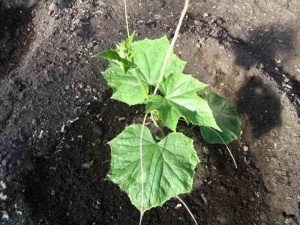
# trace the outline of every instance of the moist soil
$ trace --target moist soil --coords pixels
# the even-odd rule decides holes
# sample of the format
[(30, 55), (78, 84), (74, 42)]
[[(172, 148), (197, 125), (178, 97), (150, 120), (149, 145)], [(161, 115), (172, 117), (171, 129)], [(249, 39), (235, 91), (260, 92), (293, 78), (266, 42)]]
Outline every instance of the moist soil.
[[(110, 150), (107, 143), (122, 131), (126, 126), (140, 121), (143, 116), (144, 106), (131, 107), (110, 99), (112, 92), (101, 75), (108, 63), (104, 60), (91, 58), (92, 54), (115, 47), (115, 43), (126, 38), (126, 32), (122, 1), (68, 0), (21, 1), (15, 0), (2, 0), (0, 4), (0, 201), (0, 222), (5, 225), (22, 224), (34, 225), (39, 224), (119, 225), (138, 224), (139, 212), (130, 202), (129, 198), (114, 183), (104, 180), (110, 166)], [(234, 224), (239, 225), (300, 225), (300, 128), (299, 124), (300, 88), (300, 3), (296, 0), (285, 1), (199, 0), (193, 0), (190, 4), (175, 50), (179, 57), (187, 62), (185, 72), (210, 85), (211, 89), (235, 105), (242, 120), (242, 137), (229, 146), (237, 163), (237, 170), (226, 148), (221, 145), (210, 145), (201, 140), (199, 130), (195, 129), (189, 134), (194, 140), (194, 146), (201, 161), (197, 167), (193, 191), (180, 196), (189, 207), (200, 225)], [(172, 38), (184, 3), (178, 0), (128, 1), (130, 31), (136, 30), (136, 39), (166, 37)], [(162, 206), (146, 211), (142, 224), (194, 224), (185, 207), (176, 199), (171, 199)], [(179, 129), (184, 130), (185, 126), (180, 124)]]

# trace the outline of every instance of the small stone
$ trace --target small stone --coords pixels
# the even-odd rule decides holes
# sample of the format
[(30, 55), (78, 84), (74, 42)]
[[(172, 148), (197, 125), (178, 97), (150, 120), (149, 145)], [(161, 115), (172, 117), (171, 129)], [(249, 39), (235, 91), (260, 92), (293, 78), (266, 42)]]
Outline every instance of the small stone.
[(38, 137), (40, 139), (43, 137), (44, 131), (45, 130), (41, 130), (41, 131)]
[(7, 195), (3, 194), (3, 192), (1, 192), (0, 195), (0, 200), (5, 201), (7, 199)]
[(287, 78), (285, 78), (284, 81), (286, 83), (288, 83), (290, 80)]
[(285, 85), (286, 88), (291, 89), (292, 89), (292, 86), (289, 85)]
[(100, 209), (101, 203), (99, 200), (95, 200), (93, 203), (93, 208), (98, 209)]
[(220, 215), (222, 216), (218, 216), (217, 220), (222, 224), (227, 224), (228, 223), (228, 219), (224, 216)]
[(95, 161), (90, 161), (92, 162), (89, 162), (82, 164), (82, 166), (84, 169), (88, 169), (92, 167), (94, 162)]
[(8, 163), (8, 159), (6, 158), (4, 158), (1, 163), (2, 167), (6, 167), (7, 163)]
[(213, 165), (212, 164), (211, 169), (214, 171), (218, 170), (217, 169), (217, 167)]
[(293, 218), (286, 218), (284, 222), (284, 224), (285, 224), (289, 225), (293, 223)]
[(7, 211), (3, 211), (1, 212), (2, 214), (2, 219), (8, 220), (9, 219), (9, 215), (8, 215)]
[(89, 49), (93, 48), (93, 42), (91, 42), (87, 44), (87, 48)]
[(66, 133), (66, 128), (64, 124), (61, 128), (60, 132), (62, 133)]
[(249, 147), (245, 145), (244, 147), (243, 145), (243, 149), (246, 153), (249, 149)]
[(175, 208), (176, 209), (183, 207), (182, 206), (182, 204), (180, 203), (176, 205)]
[(82, 82), (79, 82), (78, 85), (78, 86), (81, 90), (84, 86)]
[(194, 24), (198, 26), (201, 25), (201, 22), (197, 20), (194, 20)]
[(204, 13), (203, 16), (203, 18), (205, 18), (209, 16), (208, 13)]
[(219, 25), (221, 25), (225, 22), (224, 21), (222, 18), (218, 18), (216, 21), (216, 23)]
[(52, 15), (56, 9), (56, 4), (53, 2), (49, 7), (49, 15)]
[(3, 190), (5, 190), (7, 188), (6, 184), (2, 181), (0, 181), (0, 184)]

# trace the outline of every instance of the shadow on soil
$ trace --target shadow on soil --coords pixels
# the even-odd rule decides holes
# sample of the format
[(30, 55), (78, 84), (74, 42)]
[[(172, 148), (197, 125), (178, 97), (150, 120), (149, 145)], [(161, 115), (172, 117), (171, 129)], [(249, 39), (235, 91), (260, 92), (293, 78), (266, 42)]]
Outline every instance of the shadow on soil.
[[(287, 95), (291, 102), (295, 104), (298, 115), (300, 115), (300, 106), (296, 99), (300, 97), (300, 85), (299, 81), (285, 71), (276, 59), (276, 54), (288, 55), (283, 58), (283, 61), (287, 61), (292, 58), (295, 50), (294, 41), (296, 34), (293, 29), (283, 28), (273, 23), (272, 25), (259, 27), (252, 31), (248, 43), (240, 39), (235, 40), (236, 42), (233, 46), (236, 57), (236, 64), (247, 69), (256, 64), (261, 68), (263, 72), (274, 79), (278, 85)], [(244, 50), (246, 50), (249, 54), (245, 54)]]
[(268, 132), (274, 128), (281, 126), (281, 106), (280, 99), (276, 92), (269, 87), (265, 84), (263, 82), (261, 78), (254, 76), (250, 78), (238, 92), (237, 95), (239, 98), (237, 105), (239, 111), (246, 114), (250, 122), (252, 129), (253, 134), (255, 137), (259, 137), (263, 134)]
[(6, 74), (7, 74), (17, 66), (20, 59), (26, 52), (33, 34), (32, 19), (32, 11), (35, 6), (30, 7), (29, 9), (20, 7), (16, 8), (5, 8), (0, 1), (0, 66), (0, 78), (4, 78)]
[[(276, 56), (279, 55), (283, 57), (282, 62), (288, 61), (292, 58), (296, 48), (294, 44), (297, 33), (297, 30), (277, 24), (271, 24), (258, 27), (251, 32), (247, 41), (232, 35), (224, 25), (225, 21), (223, 18), (219, 18), (212, 20), (210, 17), (204, 18), (190, 14), (188, 14), (187, 18), (184, 22), (181, 31), (195, 33), (202, 36), (215, 39), (226, 48), (231, 47), (236, 55), (235, 63), (238, 65), (243, 67), (247, 70), (254, 66), (259, 68), (268, 76), (274, 79), (280, 89), (285, 93), (286, 93), (291, 103), (295, 105), (298, 116), (300, 116), (300, 102), (297, 100), (300, 96), (300, 82), (284, 70), (280, 63), (277, 61)], [(289, 80), (286, 82), (286, 78)]]
[(251, 32), (248, 43), (246, 47), (250, 54), (255, 54), (255, 60), (249, 60), (242, 55), (240, 55), (238, 51), (236, 51), (237, 55), (236, 60), (236, 64), (242, 66), (247, 69), (254, 65), (257, 61), (259, 63), (272, 65), (276, 68), (276, 63), (275, 61), (276, 57), (276, 53), (280, 52), (288, 54), (292, 57), (293, 53), (295, 50), (294, 42), (295, 32), (294, 30), (286, 28), (281, 28), (275, 25), (270, 25), (268, 26), (262, 26), (255, 29)]

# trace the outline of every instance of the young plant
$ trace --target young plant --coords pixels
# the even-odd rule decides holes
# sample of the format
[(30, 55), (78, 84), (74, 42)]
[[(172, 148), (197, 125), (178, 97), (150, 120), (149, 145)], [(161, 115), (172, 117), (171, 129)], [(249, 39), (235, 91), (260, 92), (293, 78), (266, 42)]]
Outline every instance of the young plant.
[[(133, 205), (139, 209), (142, 214), (153, 207), (160, 206), (168, 200), (180, 194), (190, 192), (192, 188), (194, 172), (199, 160), (193, 145), (193, 140), (176, 130), (179, 119), (184, 119), (186, 123), (198, 126), (204, 139), (209, 143), (216, 143), (227, 144), (239, 138), (240, 132), (240, 122), (235, 108), (222, 98), (212, 92), (205, 91), (207, 85), (190, 76), (183, 73), (186, 62), (177, 57), (173, 52), (173, 48), (176, 38), (173, 39), (171, 46), (166, 36), (154, 40), (146, 39), (139, 41), (133, 41), (134, 34), (128, 36), (128, 38), (117, 45), (116, 49), (110, 50), (95, 55), (92, 57), (101, 57), (109, 61), (108, 67), (102, 74), (113, 91), (112, 98), (130, 105), (145, 104), (146, 112), (143, 124), (136, 124), (126, 127), (124, 131), (109, 143), (111, 150), (111, 166), (106, 178), (119, 185), (121, 189), (127, 193)], [(148, 115), (151, 115), (152, 121), (162, 134), (154, 139), (149, 128), (144, 124)], [(175, 38), (179, 31), (180, 24), (175, 32)], [(185, 12), (183, 12), (179, 24), (181, 23)]]

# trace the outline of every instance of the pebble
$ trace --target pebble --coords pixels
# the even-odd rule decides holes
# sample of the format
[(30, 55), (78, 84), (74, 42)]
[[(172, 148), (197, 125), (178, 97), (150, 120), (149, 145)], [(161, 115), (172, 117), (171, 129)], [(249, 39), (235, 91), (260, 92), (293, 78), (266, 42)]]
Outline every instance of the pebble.
[(2, 181), (0, 181), (0, 184), (3, 190), (5, 190), (7, 188), (6, 184)]
[(3, 192), (1, 192), (0, 194), (0, 198), (3, 202), (4, 201), (7, 199), (7, 195), (3, 194)]
[(94, 45), (93, 46), (93, 42), (91, 42), (87, 44), (87, 48), (90, 49), (92, 49)]
[(286, 88), (291, 89), (292, 89), (292, 86), (289, 85), (285, 85)]
[(202, 23), (200, 21), (196, 20), (194, 20), (194, 24), (200, 26), (198, 25), (202, 25)]
[(62, 133), (66, 133), (66, 129), (64, 124), (61, 128), (60, 132)]
[(94, 161), (90, 161), (92, 162), (89, 162), (82, 164), (82, 166), (84, 169), (88, 169), (92, 167), (94, 163)]
[(56, 4), (53, 2), (49, 7), (49, 15), (52, 15), (54, 12), (56, 8)]
[(228, 219), (224, 216), (220, 215), (222, 216), (218, 216), (217, 220), (222, 224), (227, 224), (228, 223)]
[(41, 130), (41, 131), (38, 137), (40, 139), (43, 137), (44, 131), (45, 130)]
[(293, 219), (291, 218), (286, 218), (286, 221), (285, 219), (284, 224), (288, 224), (289, 225), (293, 223)]
[(290, 80), (287, 78), (285, 78), (284, 81), (286, 83), (288, 83)]
[(101, 203), (99, 200), (95, 200), (93, 203), (93, 207), (96, 209), (100, 209)]
[(203, 16), (205, 18), (209, 16), (208, 13), (204, 13)]
[(8, 215), (7, 211), (2, 211), (2, 219), (8, 220), (9, 219), (9, 215)]
[(244, 147), (243, 145), (243, 149), (246, 153), (249, 149), (249, 147), (245, 145)]
[(183, 207), (182, 206), (182, 204), (180, 203), (176, 205), (175, 208), (176, 209)]

